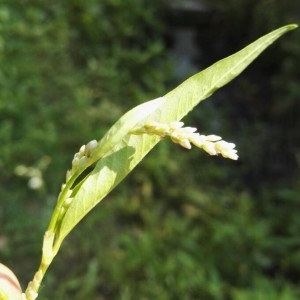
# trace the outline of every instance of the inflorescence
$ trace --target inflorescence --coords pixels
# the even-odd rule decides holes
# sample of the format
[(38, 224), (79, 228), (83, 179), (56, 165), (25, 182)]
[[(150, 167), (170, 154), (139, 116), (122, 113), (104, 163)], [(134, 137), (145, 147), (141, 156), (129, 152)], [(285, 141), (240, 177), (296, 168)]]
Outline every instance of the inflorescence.
[(174, 143), (177, 143), (183, 147), (191, 150), (191, 143), (197, 147), (202, 149), (211, 155), (216, 155), (220, 154), (224, 157), (234, 160), (238, 159), (237, 151), (234, 143), (229, 143), (225, 141), (220, 137), (215, 135), (209, 135), (207, 136), (196, 133), (197, 129), (193, 127), (183, 127), (184, 123), (176, 121), (169, 124), (165, 124), (157, 122), (146, 123), (143, 127), (131, 131), (132, 134), (147, 134), (156, 135), (162, 138), (169, 136)]

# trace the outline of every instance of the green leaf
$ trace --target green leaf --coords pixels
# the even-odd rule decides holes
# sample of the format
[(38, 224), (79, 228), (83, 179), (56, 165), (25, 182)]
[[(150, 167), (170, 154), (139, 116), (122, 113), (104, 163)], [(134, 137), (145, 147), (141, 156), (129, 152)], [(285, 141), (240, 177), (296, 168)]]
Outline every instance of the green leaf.
[(238, 52), (218, 62), (201, 72), (191, 77), (163, 97), (147, 102), (134, 108), (124, 115), (107, 133), (100, 142), (95, 155), (99, 160), (94, 169), (75, 189), (76, 193), (72, 202), (61, 222), (60, 229), (54, 246), (57, 250), (63, 240), (82, 218), (104, 198), (145, 156), (160, 140), (158, 137), (145, 134), (141, 135), (136, 135), (130, 134), (130, 130), (141, 127), (146, 123), (153, 122), (167, 123), (180, 120), (201, 101), (207, 98), (238, 75), (263, 51), (277, 39), (285, 33), (298, 27), (292, 24), (280, 28), (262, 37)]

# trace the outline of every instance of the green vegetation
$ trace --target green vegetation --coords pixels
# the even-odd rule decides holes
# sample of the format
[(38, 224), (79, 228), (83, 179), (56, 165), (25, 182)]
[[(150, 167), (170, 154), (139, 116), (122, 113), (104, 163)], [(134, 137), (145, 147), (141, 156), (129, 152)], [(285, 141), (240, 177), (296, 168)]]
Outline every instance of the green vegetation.
[[(293, 178), (286, 176), (285, 160), (271, 163), (272, 157), (267, 151), (290, 158), (289, 154), (296, 158), (296, 148), (289, 145), (297, 136), (296, 125), (291, 128), (287, 122), (277, 124), (283, 112), (287, 120), (291, 119), (295, 101), (299, 95), (295, 79), (299, 42), (291, 36), (275, 52), (274, 47), (267, 64), (258, 69), (268, 88), (261, 92), (265, 86), (254, 88), (253, 70), (236, 85), (234, 99), (222, 99), (223, 104), (217, 109), (213, 106), (202, 106), (192, 114), (188, 123), (213, 132), (213, 120), (223, 120), (220, 136), (236, 135), (236, 141), (243, 156), (240, 163), (229, 165), (218, 158), (210, 159), (193, 149), (188, 156), (168, 142), (161, 143), (130, 177), (82, 222), (64, 243), (61, 251), (48, 272), (45, 283), (40, 292), (41, 299), (201, 299), (298, 299), (300, 292), (296, 282), (299, 271), (298, 237), (299, 225), (296, 209), (299, 205), (299, 192), (296, 167), (292, 167)], [(1, 260), (15, 271), (24, 286), (31, 278), (37, 266), (43, 232), (47, 225), (65, 170), (69, 168), (70, 158), (82, 143), (104, 134), (108, 127), (129, 108), (147, 99), (156, 97), (165, 91), (166, 79), (170, 77), (170, 65), (167, 60), (162, 37), (164, 26), (159, 2), (133, 1), (126, 5), (119, 1), (106, 1), (104, 5), (96, 1), (53, 1), (45, 7), (41, 1), (4, 2), (0, 7), (1, 35), (1, 84), (0, 137), (2, 142), (1, 171), (1, 209), (0, 216)], [(44, 185), (35, 191), (25, 188), (29, 179), (42, 178)], [(269, 105), (265, 99), (264, 107), (250, 106), (250, 100), (261, 95), (271, 99)], [(23, 177), (15, 176), (21, 165), (26, 165)], [(262, 35), (261, 28), (251, 35)], [(263, 130), (257, 141), (255, 134)], [(279, 148), (280, 141), (289, 141)], [(283, 94), (288, 103), (281, 101)], [(203, 125), (197, 126), (200, 118)]]

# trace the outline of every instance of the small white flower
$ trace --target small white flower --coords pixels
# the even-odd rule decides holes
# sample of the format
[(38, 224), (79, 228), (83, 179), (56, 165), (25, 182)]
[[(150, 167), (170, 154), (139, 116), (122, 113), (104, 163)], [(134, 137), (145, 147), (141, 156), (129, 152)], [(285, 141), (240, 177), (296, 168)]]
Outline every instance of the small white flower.
[(217, 155), (218, 153), (215, 148), (215, 144), (212, 142), (206, 141), (203, 145), (202, 147), (203, 149), (204, 150), (211, 155)]
[(220, 141), (216, 142), (216, 146), (215, 144), (216, 149), (223, 157), (228, 158), (235, 160), (237, 160), (238, 159), (237, 150), (233, 148), (235, 148), (235, 144), (233, 143), (229, 143), (225, 141), (221, 140), (223, 141)]
[(183, 135), (187, 137), (189, 136), (190, 138), (197, 130), (197, 128), (193, 127), (185, 127), (183, 128), (179, 128), (178, 131), (181, 135)]
[(85, 147), (87, 146), (83, 145), (82, 145), (79, 150), (79, 154), (82, 154), (82, 156), (85, 152)]
[(206, 135), (206, 140), (211, 142), (215, 142), (220, 140), (223, 139), (219, 136), (213, 135), (208, 135), (207, 137)]
[(180, 137), (179, 138), (177, 137), (170, 136), (172, 141), (175, 143), (176, 143), (187, 149), (191, 149), (191, 144), (188, 138)]
[(191, 149), (191, 145), (189, 140), (187, 139), (183, 139), (181, 140), (180, 140), (179, 144), (183, 147), (187, 149)]
[(81, 158), (75, 157), (72, 161), (72, 167), (77, 167), (79, 165), (80, 159)]
[(85, 147), (85, 149), (84, 154), (89, 157), (90, 157), (93, 150), (97, 147), (98, 143), (96, 140), (93, 140), (89, 142)]
[(206, 140), (205, 136), (199, 134), (199, 133), (195, 133), (189, 138), (191, 139), (189, 139), (191, 143), (195, 145), (196, 147), (201, 148), (202, 148), (203, 144), (207, 141)]

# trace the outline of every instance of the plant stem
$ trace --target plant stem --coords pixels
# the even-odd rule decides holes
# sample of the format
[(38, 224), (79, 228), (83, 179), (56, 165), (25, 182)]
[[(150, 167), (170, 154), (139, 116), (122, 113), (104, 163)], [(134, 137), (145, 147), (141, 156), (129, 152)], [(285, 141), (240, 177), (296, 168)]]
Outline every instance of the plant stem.
[(36, 272), (32, 281), (30, 281), (24, 294), (23, 295), (23, 299), (26, 300), (35, 300), (38, 296), (38, 291), (39, 289), (44, 276), (48, 268), (51, 263), (57, 252), (58, 251), (53, 251), (53, 243), (55, 235), (54, 232), (48, 231), (47, 230), (44, 236), (43, 244), (42, 257), (40, 265), (37, 272)]

